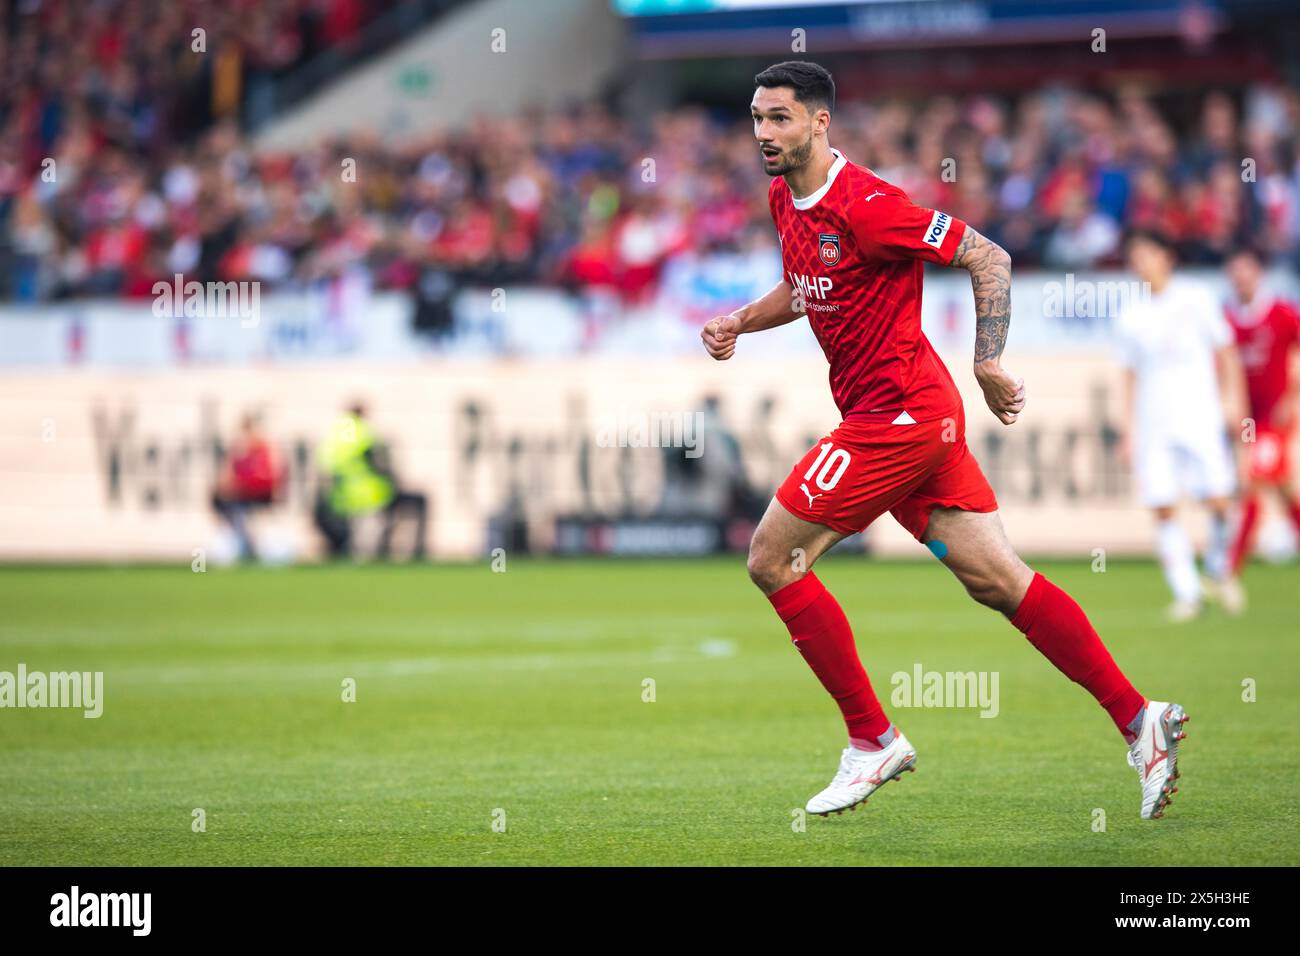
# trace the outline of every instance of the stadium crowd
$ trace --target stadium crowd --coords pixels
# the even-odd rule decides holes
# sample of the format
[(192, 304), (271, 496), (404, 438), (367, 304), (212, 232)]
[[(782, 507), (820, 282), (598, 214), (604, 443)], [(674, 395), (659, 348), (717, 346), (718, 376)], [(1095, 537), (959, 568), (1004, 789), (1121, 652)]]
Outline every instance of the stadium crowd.
[[(256, 279), (272, 288), (311, 282), (360, 268), (376, 288), (415, 288), (433, 271), (457, 284), (523, 282), (614, 289), (626, 302), (652, 295), (668, 261), (772, 243), (765, 184), (743, 103), (728, 117), (687, 105), (648, 118), (623, 118), (597, 104), (477, 119), (459, 130), (431, 130), (417, 141), (395, 144), (368, 135), (306, 145), (291, 154), (257, 152), (239, 126), (235, 94), (222, 94), (222, 64), (208, 63), (205, 84), (183, 83), (192, 67), (185, 6), (129, 2), (88, 6), (90, 22), (53, 3), (41, 29), (0, 34), (0, 297), (37, 302), (87, 295), (147, 297), (154, 282), (179, 273), (202, 280)], [(1292, 263), (1300, 250), (1300, 91), (1269, 87), (1161, 101), (1135, 86), (1104, 96), (1062, 89), (1029, 93), (1010, 103), (980, 95), (868, 103), (843, 94), (831, 139), (845, 154), (905, 188), (916, 201), (965, 218), (1008, 249), (1018, 264), (1076, 268), (1120, 263), (1122, 231), (1129, 226), (1158, 226), (1176, 239), (1185, 262), (1216, 263), (1243, 238)], [(348, 3), (271, 0), (215, 7), (214, 35), (248, 39), (212, 49), (237, 49), (244, 65), (272, 72), (290, 68), (312, 49), (346, 36), (361, 14)]]

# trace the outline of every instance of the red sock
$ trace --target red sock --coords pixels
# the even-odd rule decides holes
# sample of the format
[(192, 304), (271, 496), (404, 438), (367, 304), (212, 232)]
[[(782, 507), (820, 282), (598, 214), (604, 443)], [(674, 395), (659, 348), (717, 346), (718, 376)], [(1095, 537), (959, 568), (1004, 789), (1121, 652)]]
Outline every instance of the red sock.
[[(1239, 528), (1230, 556), (1229, 569), (1232, 575), (1237, 575), (1244, 561), (1248, 551), (1251, 537), (1258, 517), (1259, 507), (1258, 496), (1251, 495), (1244, 500)], [(1300, 522), (1296, 526), (1300, 530)]]
[(1031, 643), (1063, 673), (1090, 692), (1107, 712), (1126, 740), (1131, 743), (1134, 737), (1128, 726), (1145, 704), (1145, 700), (1123, 675), (1080, 607), (1071, 597), (1037, 572), (1012, 620), (1013, 625), (1025, 634)]
[(851, 628), (839, 604), (811, 571), (801, 578), (770, 595), (769, 600), (789, 630), (794, 645), (841, 709), (851, 741), (870, 750), (878, 745), (877, 739), (888, 731), (891, 725), (873, 691), (867, 675), (859, 659)]

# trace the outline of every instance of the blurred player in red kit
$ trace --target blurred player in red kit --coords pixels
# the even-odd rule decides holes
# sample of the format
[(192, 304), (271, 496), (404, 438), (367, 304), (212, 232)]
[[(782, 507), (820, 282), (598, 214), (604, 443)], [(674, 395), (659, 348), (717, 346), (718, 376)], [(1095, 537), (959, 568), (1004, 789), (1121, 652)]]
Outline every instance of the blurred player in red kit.
[(1129, 745), (1128, 762), (1140, 773), (1142, 818), (1160, 817), (1176, 788), (1178, 745), (1186, 715), (1176, 703), (1148, 700), (1124, 677), (1076, 601), (1022, 562), (1005, 537), (994, 494), (966, 443), (963, 405), (951, 376), (922, 332), (920, 319), (923, 261), (967, 270), (972, 280), (976, 318), (974, 372), (988, 407), (1005, 426), (1015, 422), (1025, 406), (1025, 388), (999, 363), (1009, 327), (1010, 258), (1003, 249), (947, 213), (916, 206), (903, 191), (831, 148), (828, 140), (835, 95), (832, 76), (816, 63), (791, 61), (774, 65), (756, 76), (751, 114), (765, 172), (771, 177), (769, 204), (781, 245), (784, 278), (764, 297), (705, 324), (701, 334), (707, 352), (718, 361), (733, 357), (739, 337), (806, 317), (829, 362), (830, 387), (843, 420), (795, 465), (766, 511), (749, 547), (748, 571), (788, 629), (794, 644), (841, 710), (850, 737), (831, 784), (809, 800), (806, 810), (823, 815), (855, 807), (886, 782), (915, 767), (917, 752), (884, 713), (859, 658), (851, 627), (838, 603), (810, 568), (836, 542), (889, 512), (953, 572), (975, 600), (1004, 614), (1058, 669), (1094, 696)]
[(240, 433), (233, 442), (220, 472), (212, 500), (213, 507), (231, 528), (239, 544), (239, 558), (256, 561), (257, 553), (247, 525), (247, 516), (252, 510), (269, 506), (273, 503), (284, 476), (284, 470), (273, 447), (263, 432), (259, 418), (252, 413), (241, 418)]
[(1247, 456), (1247, 487), (1243, 497), (1240, 523), (1230, 557), (1230, 573), (1237, 576), (1248, 552), (1258, 520), (1261, 493), (1271, 489), (1277, 493), (1300, 537), (1300, 496), (1292, 486), (1288, 450), (1300, 400), (1300, 376), (1294, 373), (1291, 362), (1300, 354), (1300, 314), (1294, 306), (1266, 293), (1262, 287), (1263, 265), (1259, 252), (1245, 246), (1228, 257), (1227, 270), (1237, 301), (1226, 309), (1227, 320), (1233, 329), (1246, 378), (1250, 417), (1253, 422), (1253, 442), (1244, 426), (1243, 441)]

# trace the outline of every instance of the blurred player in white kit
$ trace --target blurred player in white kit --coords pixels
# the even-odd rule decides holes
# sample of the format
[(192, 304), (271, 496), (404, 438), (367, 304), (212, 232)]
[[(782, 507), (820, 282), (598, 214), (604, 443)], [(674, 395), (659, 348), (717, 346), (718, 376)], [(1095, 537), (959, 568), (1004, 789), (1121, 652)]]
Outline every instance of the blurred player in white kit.
[[(1174, 276), (1176, 253), (1168, 237), (1154, 230), (1134, 230), (1125, 243), (1129, 265), (1151, 293), (1128, 303), (1117, 318), (1116, 330), (1126, 370), (1125, 398), (1129, 424), (1124, 454), (1136, 472), (1140, 501), (1153, 512), (1157, 527), (1157, 553), (1174, 600), (1167, 613), (1172, 621), (1187, 621), (1199, 615), (1205, 597), (1217, 598), (1228, 612), (1239, 613), (1245, 601), (1238, 580), (1229, 572), (1230, 514), (1237, 474), (1228, 435), (1241, 401), (1241, 369), (1235, 353), (1233, 334), (1212, 291), (1198, 282)], [(1184, 497), (1202, 502), (1209, 511), (1210, 531), (1204, 559), (1205, 580), (1198, 575), (1193, 545), (1176, 511)]]

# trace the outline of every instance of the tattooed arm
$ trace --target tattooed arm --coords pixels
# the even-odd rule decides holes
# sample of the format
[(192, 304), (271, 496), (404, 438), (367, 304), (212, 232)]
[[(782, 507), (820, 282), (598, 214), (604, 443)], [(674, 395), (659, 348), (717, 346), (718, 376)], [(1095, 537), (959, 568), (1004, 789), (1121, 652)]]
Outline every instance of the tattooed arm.
[(1014, 378), (1000, 366), (1000, 358), (1006, 343), (1010, 319), (1010, 256), (999, 246), (981, 235), (968, 225), (949, 265), (965, 269), (970, 273), (975, 302), (976, 323), (974, 372), (989, 408), (1004, 425), (1016, 421), (1025, 404), (1024, 380)]

